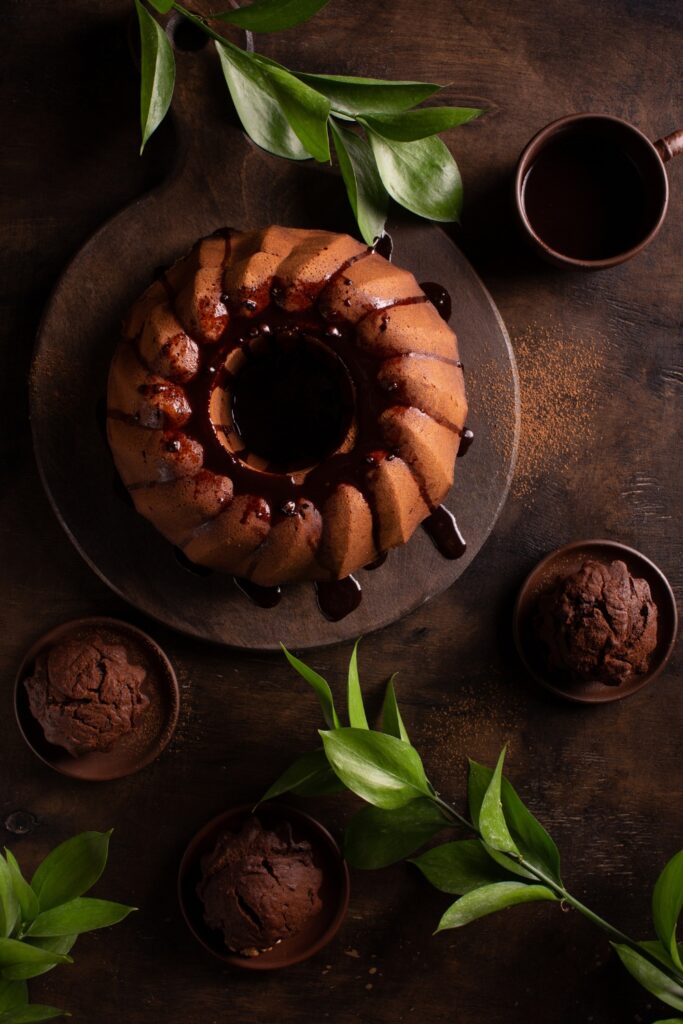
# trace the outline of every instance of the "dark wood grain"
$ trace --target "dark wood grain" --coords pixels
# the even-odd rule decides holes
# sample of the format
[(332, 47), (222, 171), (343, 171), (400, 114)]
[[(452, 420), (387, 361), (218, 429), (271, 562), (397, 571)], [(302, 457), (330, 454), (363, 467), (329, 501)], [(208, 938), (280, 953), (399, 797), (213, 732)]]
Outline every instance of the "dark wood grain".
[[(3, 7), (4, 158), (0, 190), (3, 363), (2, 388), (2, 658), (5, 712), (0, 718), (0, 837), (30, 866), (56, 842), (81, 829), (115, 827), (110, 870), (97, 891), (141, 906), (140, 914), (113, 930), (80, 940), (76, 966), (57, 970), (33, 983), (34, 998), (69, 1007), (77, 1022), (199, 1024), (228, 1018), (237, 1022), (444, 1022), (633, 1024), (667, 1015), (626, 978), (601, 935), (581, 918), (545, 904), (520, 908), (435, 939), (430, 933), (446, 902), (405, 867), (353, 876), (350, 914), (337, 940), (314, 960), (270, 977), (246, 977), (216, 964), (191, 940), (176, 906), (174, 883), (181, 851), (200, 826), (222, 808), (257, 795), (294, 754), (310, 746), (319, 722), (314, 701), (277, 656), (230, 653), (179, 636), (132, 613), (87, 569), (58, 526), (40, 487), (30, 451), (25, 382), (39, 314), (61, 269), (99, 224), (163, 178), (172, 163), (177, 127), (167, 124), (141, 161), (137, 154), (136, 78), (126, 50), (127, 2), (73, 0), (67, 5), (9, 0)], [(375, 712), (385, 677), (397, 668), (406, 721), (437, 786), (457, 799), (464, 790), (465, 755), (490, 762), (507, 739), (510, 774), (563, 850), (566, 881), (578, 895), (635, 937), (649, 935), (649, 887), (664, 862), (682, 843), (680, 654), (656, 683), (626, 701), (599, 708), (572, 708), (531, 687), (513, 656), (509, 619), (516, 589), (536, 559), (557, 545), (586, 536), (610, 536), (639, 548), (662, 567), (681, 596), (680, 471), (683, 172), (678, 160), (668, 165), (672, 194), (668, 218), (655, 244), (629, 265), (594, 276), (563, 273), (538, 264), (517, 239), (510, 210), (511, 171), (524, 143), (542, 124), (573, 110), (596, 109), (628, 118), (654, 139), (680, 126), (680, 60), (683, 20), (677, 0), (544, 2), (335, 0), (307, 28), (262, 40), (263, 51), (298, 68), (450, 81), (445, 98), (487, 105), (488, 117), (449, 136), (466, 183), (466, 213), (459, 241), (490, 289), (518, 346), (523, 402), (532, 356), (552, 360), (565, 343), (587, 347), (581, 397), (566, 441), (571, 458), (542, 464), (528, 487), (520, 477), (491, 540), (453, 589), (366, 641), (360, 662)], [(59, 778), (35, 761), (11, 720), (12, 680), (24, 650), (48, 627), (77, 614), (115, 614), (146, 627), (168, 651), (178, 671), (183, 699), (180, 727), (164, 757), (138, 776), (93, 787)], [(342, 686), (348, 644), (315, 653), (315, 665)], [(321, 801), (306, 806), (337, 831), (349, 810), (345, 802)], [(533, 449), (533, 409), (523, 404), (522, 466)], [(195, 117), (231, 116), (216, 90)], [(532, 336), (531, 324), (557, 326)], [(193, 74), (189, 54), (178, 74)]]

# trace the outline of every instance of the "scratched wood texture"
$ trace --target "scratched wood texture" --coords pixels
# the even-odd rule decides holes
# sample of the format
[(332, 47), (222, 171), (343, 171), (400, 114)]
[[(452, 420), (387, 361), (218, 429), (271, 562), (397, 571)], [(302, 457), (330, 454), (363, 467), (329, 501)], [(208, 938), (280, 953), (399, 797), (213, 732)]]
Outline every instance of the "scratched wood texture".
[[(376, 874), (354, 873), (350, 914), (335, 944), (306, 964), (266, 977), (244, 976), (210, 961), (187, 934), (176, 905), (174, 883), (180, 854), (192, 833), (219, 809), (256, 795), (293, 756), (311, 744), (319, 718), (313, 700), (277, 657), (232, 653), (179, 637), (136, 616), (91, 574), (61, 532), (40, 489), (31, 454), (25, 384), (33, 337), (50, 288), (67, 260), (102, 221), (162, 180), (174, 156), (174, 127), (169, 122), (141, 160), (137, 156), (136, 76), (127, 55), (127, 0), (73, 0), (67, 5), (4, 0), (0, 94), (4, 133), (0, 194), (0, 248), (3, 339), (1, 593), (0, 836), (30, 866), (55, 843), (81, 829), (115, 827), (110, 869), (98, 892), (140, 905), (140, 914), (114, 930), (80, 940), (76, 966), (57, 970), (33, 983), (34, 999), (66, 1006), (81, 1024), (211, 1024), (215, 1022), (437, 1022), (638, 1024), (666, 1015), (622, 973), (602, 936), (578, 916), (547, 904), (520, 908), (437, 938), (430, 935), (446, 900), (401, 866)], [(487, 105), (487, 118), (449, 137), (465, 175), (467, 211), (459, 240), (492, 291), (518, 347), (525, 405), (520, 476), (492, 539), (451, 591), (363, 643), (362, 667), (372, 711), (378, 708), (383, 679), (398, 668), (406, 722), (437, 786), (458, 801), (464, 791), (465, 755), (492, 762), (502, 742), (509, 741), (509, 771), (522, 793), (560, 843), (568, 883), (578, 895), (635, 937), (649, 936), (649, 888), (661, 865), (683, 844), (681, 656), (655, 685), (623, 703), (597, 708), (566, 707), (528, 685), (511, 651), (510, 606), (521, 579), (541, 554), (574, 538), (603, 535), (628, 542), (657, 560), (681, 595), (680, 468), (683, 164), (671, 166), (672, 201), (667, 221), (656, 243), (639, 260), (598, 276), (566, 274), (541, 266), (519, 246), (509, 215), (510, 174), (517, 155), (534, 130), (563, 113), (589, 109), (627, 116), (653, 137), (680, 126), (683, 14), (677, 0), (527, 0), (334, 1), (309, 27), (261, 41), (266, 54), (300, 68), (450, 82), (445, 98)], [(67, 618), (90, 613), (118, 615), (146, 627), (163, 644), (178, 668), (184, 702), (178, 735), (162, 759), (136, 778), (91, 787), (62, 779), (41, 766), (23, 744), (10, 712), (13, 674), (24, 650), (42, 631)], [(314, 652), (315, 665), (341, 687), (349, 646)], [(537, 443), (557, 407), (564, 411), (559, 457), (546, 460)], [(329, 827), (339, 830), (350, 808), (345, 802), (319, 801), (311, 808)], [(539, 366), (566, 365), (572, 373), (549, 389), (545, 416)]]

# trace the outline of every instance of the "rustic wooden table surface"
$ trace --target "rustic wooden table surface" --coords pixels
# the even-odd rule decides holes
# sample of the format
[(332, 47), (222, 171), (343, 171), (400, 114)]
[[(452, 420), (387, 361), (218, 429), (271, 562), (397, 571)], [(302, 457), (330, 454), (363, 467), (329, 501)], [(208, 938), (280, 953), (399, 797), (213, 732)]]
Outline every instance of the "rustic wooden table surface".
[[(62, 267), (98, 224), (163, 178), (173, 153), (173, 125), (166, 124), (141, 160), (137, 155), (137, 78), (126, 49), (127, 0), (73, 0), (68, 4), (4, 0), (1, 105), (4, 127), (0, 212), (3, 361), (2, 388), (2, 672), (0, 836), (30, 866), (55, 843), (82, 829), (116, 829), (102, 894), (139, 905), (141, 912), (116, 929), (81, 939), (74, 967), (59, 969), (32, 983), (33, 999), (67, 1007), (77, 1022), (167, 1024), (399, 1021), (570, 1024), (644, 1022), (663, 1015), (621, 970), (602, 935), (583, 919), (547, 903), (516, 909), (437, 938), (430, 934), (447, 901), (403, 865), (374, 874), (354, 873), (350, 913), (336, 942), (312, 960), (282, 973), (256, 976), (222, 968), (193, 943), (178, 912), (174, 880), (181, 851), (196, 829), (222, 808), (257, 795), (294, 755), (310, 746), (318, 720), (317, 706), (279, 657), (241, 654), (184, 639), (140, 617), (99, 583), (63, 535), (41, 490), (31, 452), (25, 381), (40, 311)], [(560, 704), (527, 683), (510, 647), (510, 606), (521, 579), (540, 556), (570, 539), (602, 535), (631, 543), (655, 559), (681, 594), (680, 440), (683, 166), (670, 166), (672, 197), (668, 218), (656, 242), (637, 261), (591, 277), (541, 267), (518, 243), (509, 219), (510, 175), (520, 148), (541, 125), (565, 113), (588, 109), (627, 117), (653, 138), (680, 126), (683, 17), (677, 0), (529, 0), (524, 4), (498, 0), (337, 0), (303, 29), (262, 40), (261, 50), (297, 68), (449, 82), (446, 98), (490, 107), (488, 117), (449, 136), (466, 180), (466, 215), (460, 241), (495, 296), (517, 349), (522, 380), (523, 434), (518, 476), (494, 535), (458, 584), (423, 609), (364, 641), (361, 665), (373, 711), (388, 673), (398, 668), (406, 722), (436, 784), (458, 802), (464, 793), (466, 755), (491, 763), (503, 742), (509, 742), (509, 774), (560, 844), (570, 889), (636, 938), (651, 935), (648, 892), (660, 867), (683, 844), (681, 656), (656, 683), (628, 701), (591, 709)], [(73, 616), (107, 613), (141, 624), (163, 644), (177, 667), (184, 697), (179, 730), (170, 748), (154, 766), (126, 781), (90, 786), (63, 779), (41, 766), (24, 744), (12, 717), (12, 680), (23, 651), (42, 631)], [(341, 684), (349, 649), (347, 645), (312, 653), (316, 667)], [(310, 809), (339, 831), (350, 808), (344, 802), (320, 801)]]

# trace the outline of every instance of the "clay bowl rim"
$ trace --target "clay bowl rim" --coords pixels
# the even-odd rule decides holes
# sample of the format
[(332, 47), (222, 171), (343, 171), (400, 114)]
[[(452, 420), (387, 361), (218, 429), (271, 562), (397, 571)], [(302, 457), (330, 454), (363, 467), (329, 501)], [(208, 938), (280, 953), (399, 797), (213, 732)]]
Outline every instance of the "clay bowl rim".
[[(518, 159), (514, 179), (514, 192), (516, 211), (526, 234), (544, 257), (557, 266), (585, 270), (609, 269), (625, 262), (642, 251), (657, 235), (666, 217), (669, 201), (669, 182), (664, 163), (653, 142), (638, 128), (626, 120), (615, 115), (580, 112), (559, 118), (540, 129), (525, 146)], [(657, 219), (647, 234), (635, 245), (613, 256), (595, 260), (572, 257), (553, 249), (533, 228), (527, 214), (523, 196), (524, 181), (534, 158), (546, 145), (552, 137), (567, 129), (586, 121), (607, 122), (633, 134), (654, 159), (663, 187), (663, 197)]]
[[(212, 818), (196, 832), (186, 847), (180, 862), (177, 878), (177, 895), (182, 916), (192, 936), (204, 950), (223, 963), (243, 969), (260, 971), (279, 970), (306, 961), (319, 952), (336, 936), (347, 914), (350, 897), (350, 877), (349, 868), (338, 843), (326, 827), (310, 815), (288, 804), (270, 801), (257, 806), (253, 803), (244, 803), (231, 807)], [(284, 820), (303, 823), (327, 849), (338, 863), (340, 870), (340, 882), (334, 886), (339, 895), (336, 911), (330, 923), (317, 939), (299, 953), (275, 962), (270, 961), (262, 956), (248, 957), (226, 951), (224, 954), (208, 943), (195, 926), (193, 916), (186, 906), (184, 895), (185, 878), (196, 862), (198, 849), (212, 833), (243, 815), (258, 814), (259, 806), (281, 815)]]
[[(524, 667), (533, 680), (557, 696), (574, 703), (585, 704), (604, 704), (624, 699), (634, 694), (653, 681), (661, 674), (671, 657), (677, 641), (679, 624), (677, 604), (671, 584), (661, 569), (647, 556), (636, 549), (617, 541), (604, 539), (589, 539), (582, 541), (575, 541), (554, 550), (538, 562), (526, 577), (518, 592), (513, 611), (513, 638), (517, 653)], [(617, 556), (625, 555), (646, 567), (647, 571), (658, 579), (668, 600), (671, 625), (670, 634), (655, 666), (633, 683), (625, 686), (609, 686), (605, 684), (599, 693), (582, 694), (580, 688), (565, 688), (552, 682), (542, 674), (527, 656), (523, 636), (527, 610), (525, 606), (532, 590), (549, 566), (567, 556), (582, 550), (588, 554), (592, 548), (609, 549)]]
[[(168, 745), (176, 730), (180, 708), (180, 691), (176, 673), (170, 660), (159, 644), (143, 630), (123, 620), (108, 616), (87, 616), (72, 619), (53, 627), (36, 640), (24, 655), (15, 676), (13, 700), (15, 718), (21, 735), (29, 749), (45, 765), (62, 776), (81, 782), (109, 782), (138, 773), (158, 758)], [(89, 776), (78, 775), (57, 764), (33, 744), (24, 727), (24, 718), (19, 701), (20, 689), (26, 676), (29, 663), (35, 659), (41, 650), (72, 632), (80, 629), (99, 627), (131, 634), (151, 651), (152, 656), (157, 660), (162, 670), (161, 674), (167, 685), (170, 711), (165, 726), (147, 755), (143, 757), (129, 770)], [(52, 747), (49, 741), (45, 740), (46, 747)]]

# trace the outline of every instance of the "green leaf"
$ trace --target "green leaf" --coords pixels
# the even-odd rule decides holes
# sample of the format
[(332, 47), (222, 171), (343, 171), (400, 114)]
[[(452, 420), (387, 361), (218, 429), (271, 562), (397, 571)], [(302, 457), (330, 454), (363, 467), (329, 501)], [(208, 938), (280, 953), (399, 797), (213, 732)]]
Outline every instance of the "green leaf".
[(72, 934), (63, 936), (38, 938), (33, 936), (24, 940), (29, 942), (34, 946), (41, 949), (62, 954), (68, 954), (75, 944), (78, 938), (78, 934)]
[(20, 908), (10, 869), (2, 854), (0, 854), (0, 937), (7, 937), (11, 935), (19, 916)]
[(368, 113), (358, 120), (387, 139), (402, 142), (407, 142), (422, 139), (471, 121), (479, 117), (484, 111), (477, 108), (455, 107), (444, 106), (419, 109), (393, 114)]
[(13, 1010), (27, 1004), (28, 1000), (28, 989), (25, 982), (17, 981), (4, 980), (0, 978), (0, 1012), (4, 1013), (9, 1010)]
[(485, 843), (493, 849), (499, 852), (518, 855), (519, 851), (510, 833), (503, 810), (501, 798), (501, 790), (502, 770), (505, 754), (505, 747), (501, 753), (489, 784), (483, 798), (479, 815), (479, 829)]
[[(555, 881), (561, 885), (559, 852), (555, 843), (540, 823), (524, 804), (509, 781), (503, 776), (501, 787), (501, 799), (506, 822), (513, 838), (524, 859), (535, 867), (541, 869)], [(480, 810), (483, 797), (493, 776), (493, 769), (470, 760), (470, 768), (468, 786), (470, 813), (472, 820), (478, 827)], [(515, 873), (528, 877), (533, 877), (525, 870), (505, 859), (494, 856), (496, 861)]]
[(521, 800), (509, 781), (503, 777), (501, 789), (502, 804), (506, 822), (524, 859), (532, 866), (543, 871), (557, 883), (561, 885), (560, 857), (558, 848), (548, 833)]
[(507, 873), (532, 881), (537, 881), (536, 877), (532, 872), (521, 866), (517, 860), (511, 855), (501, 853), (483, 843), (483, 847), (493, 861)]
[[(676, 973), (680, 971), (667, 949), (662, 944), (659, 940), (645, 940), (638, 943), (638, 945), (662, 961), (666, 967)], [(683, 945), (678, 944), (678, 950), (679, 958), (683, 950)]]
[(444, 844), (427, 851), (412, 861), (435, 888), (451, 894), (463, 895), (474, 889), (497, 882), (514, 880), (493, 862), (480, 840), (463, 840)]
[(211, 18), (228, 22), (246, 30), (258, 33), (281, 31), (295, 26), (309, 19), (330, 1), (328, 0), (256, 0), (248, 6), (225, 12), (212, 14)]
[[(493, 776), (493, 770), (469, 759), (468, 800), (471, 819), (476, 828), (479, 828), (479, 819), (482, 802)], [(498, 852), (484, 843), (484, 848), (491, 858), (504, 869), (524, 878), (533, 879), (533, 875), (514, 860)]]
[(469, 758), (468, 791), (468, 802), (470, 817), (475, 828), (479, 829), (479, 817), (484, 796), (487, 790), (493, 775), (493, 770)]
[(164, 31), (139, 0), (135, 0), (135, 4), (140, 28), (141, 58), (141, 77), (140, 110), (142, 137), (141, 154), (147, 141), (163, 120), (169, 108), (172, 98), (175, 80), (175, 62), (172, 48)]
[(676, 933), (678, 921), (683, 907), (683, 849), (671, 858), (658, 878), (653, 891), (652, 904), (653, 919), (656, 932), (663, 945), (668, 951), (673, 961), (679, 969), (683, 969), (678, 949)]
[(289, 652), (285, 646), (281, 644), (282, 649), (289, 663), (316, 692), (322, 709), (324, 720), (330, 729), (336, 729), (340, 727), (340, 722), (336, 712), (332, 693), (328, 683), (324, 678)]
[(275, 155), (295, 160), (309, 159), (310, 155), (291, 128), (263, 68), (252, 56), (232, 45), (215, 42), (220, 59), (222, 70), (237, 113), (246, 132), (257, 145)]
[(344, 842), (344, 854), (349, 863), (355, 867), (366, 869), (374, 869), (384, 867), (403, 859), (412, 853), (450, 823), (430, 798), (423, 797), (413, 800), (404, 806), (389, 810), (371, 806), (361, 809), (351, 820), (346, 830)]
[(338, 792), (344, 788), (342, 784), (330, 767), (323, 749), (318, 749), (303, 755), (290, 765), (265, 793), (260, 802), (273, 799), (287, 792), (291, 792), (301, 796), (320, 796)]
[(137, 908), (131, 907), (105, 900), (80, 897), (39, 914), (31, 926), (28, 934), (32, 937), (59, 937), (87, 932), (117, 924)]
[(357, 662), (357, 652), (360, 641), (360, 637), (354, 645), (349, 664), (348, 673), (348, 706), (349, 722), (352, 727), (360, 729), (368, 729), (369, 727), (364, 707)]
[(330, 99), (333, 110), (350, 115), (367, 112), (377, 112), (389, 113), (403, 111), (415, 106), (441, 89), (439, 85), (409, 81), (390, 81), (378, 79), (349, 76), (314, 74), (295, 72), (296, 76)]
[(45, 1005), (36, 1004), (32, 1004), (18, 1010), (5, 1014), (0, 1014), (0, 1024), (38, 1024), (38, 1022), (46, 1021), (61, 1017), (71, 1015), (62, 1010)]
[(459, 220), (462, 206), (462, 183), (460, 173), (450, 152), (439, 138), (434, 137), (411, 142), (396, 142), (385, 138), (373, 130), (369, 130), (369, 137), (381, 179), (390, 196), (401, 205), (419, 216), (436, 221), (447, 222)]
[(679, 984), (652, 964), (636, 951), (625, 945), (612, 943), (623, 965), (642, 987), (668, 1005), (683, 1011), (683, 984)]
[(288, 71), (270, 63), (263, 68), (271, 86), (272, 91), (287, 119), (288, 123), (307, 151), (319, 162), (330, 162), (330, 151), (327, 124), (330, 111), (330, 103), (323, 95), (301, 81)]
[(665, 1020), (660, 1020), (653, 1023), (655, 1024), (683, 1024), (683, 1018), (669, 1018)]
[(556, 898), (550, 889), (540, 885), (528, 885), (522, 882), (508, 881), (484, 886), (470, 891), (454, 903), (441, 918), (437, 932), (463, 926), (472, 921), (497, 911), (514, 905), (541, 900), (555, 900)]
[[(326, 769), (316, 776), (303, 781), (292, 790), (295, 795), (308, 798), (313, 797), (318, 797), (338, 794), (344, 791), (345, 787), (327, 764)], [(322, 755), (324, 758), (324, 751)]]
[(394, 681), (398, 673), (394, 673), (391, 677), (387, 685), (382, 710), (382, 731), (397, 738), (409, 743), (409, 738), (400, 713), (395, 692)]
[[(40, 949), (26, 942), (8, 938), (0, 938), (0, 967), (5, 968), (24, 964), (31, 965), (66, 963), (71, 962), (69, 957), (49, 951)], [(3, 976), (7, 976), (3, 969)]]
[[(35, 939), (28, 939), (22, 940), (35, 948), (64, 955), (68, 954), (73, 947), (78, 937), (76, 934), (57, 938)], [(30, 979), (46, 973), (54, 969), (57, 964), (49, 962), (38, 964), (23, 964), (5, 968), (1, 971), (5, 977), (15, 979)]]
[(31, 885), (38, 898), (41, 911), (45, 911), (80, 896), (92, 887), (102, 875), (107, 862), (109, 841), (112, 832), (102, 833), (93, 831), (80, 834), (68, 840), (57, 847), (45, 858), (36, 871), (32, 879)]
[(173, 6), (174, 0), (149, 0), (150, 5), (161, 14), (168, 14)]
[(321, 732), (324, 748), (330, 765), (346, 787), (372, 805), (389, 809), (400, 807), (420, 796), (430, 796), (430, 789), (419, 754), (413, 747), (398, 739), (381, 733), (351, 728), (344, 728), (329, 732)]
[(21, 918), (24, 923), (32, 921), (39, 912), (39, 903), (34, 891), (24, 877), (16, 859), (10, 850), (5, 847), (5, 854), (12, 879), (12, 883), (19, 903)]
[(307, 154), (312, 156), (320, 162), (330, 162), (330, 153), (328, 130), (328, 120), (331, 109), (329, 100), (319, 91), (305, 83), (287, 68), (275, 61), (260, 54), (254, 54), (251, 59), (264, 75), (273, 96), (277, 101), (290, 127), (306, 150)]
[(363, 239), (370, 245), (383, 234), (389, 197), (380, 179), (372, 150), (367, 140), (331, 120), (330, 124), (334, 145), (348, 197)]

